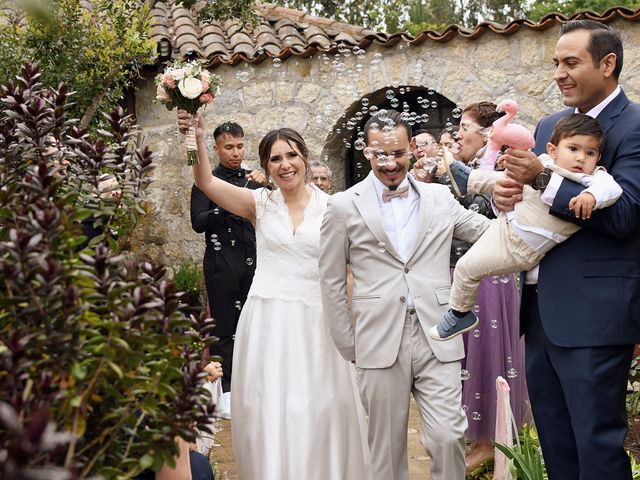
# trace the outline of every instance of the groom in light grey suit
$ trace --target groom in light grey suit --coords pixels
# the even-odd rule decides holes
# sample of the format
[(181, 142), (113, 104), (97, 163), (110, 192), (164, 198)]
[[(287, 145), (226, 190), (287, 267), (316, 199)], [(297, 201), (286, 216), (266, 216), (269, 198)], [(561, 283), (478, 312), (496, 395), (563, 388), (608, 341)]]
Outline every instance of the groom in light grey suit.
[[(361, 399), (369, 417), (368, 435), (374, 480), (408, 480), (407, 435), (410, 392), (414, 396), (420, 412), (422, 424), (421, 442), (432, 459), (432, 479), (437, 480), (463, 480), (465, 476), (465, 452), (464, 433), (468, 425), (461, 404), (460, 360), (465, 356), (462, 338), (457, 337), (446, 342), (433, 341), (425, 332), (440, 319), (447, 308), (450, 286), (449, 255), (452, 237), (474, 242), (488, 226), (489, 220), (462, 207), (444, 185), (415, 182), (408, 174), (410, 127), (397, 111), (389, 111), (388, 120), (380, 115), (371, 118), (365, 126), (366, 155), (371, 163), (372, 171), (366, 179), (349, 189), (330, 198), (321, 229), (321, 251), (319, 266), (325, 318), (336, 346), (346, 360), (355, 362)], [(353, 323), (349, 311), (346, 283), (347, 265), (351, 265), (354, 283), (352, 302)]]

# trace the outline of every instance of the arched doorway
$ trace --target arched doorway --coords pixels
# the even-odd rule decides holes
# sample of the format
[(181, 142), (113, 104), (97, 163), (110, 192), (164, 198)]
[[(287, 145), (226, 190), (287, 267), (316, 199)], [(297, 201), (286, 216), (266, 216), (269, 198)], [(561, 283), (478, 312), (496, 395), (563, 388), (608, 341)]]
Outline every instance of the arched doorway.
[(461, 112), (455, 103), (432, 89), (418, 86), (404, 86), (383, 88), (361, 98), (350, 106), (334, 127), (326, 142), (323, 157), (334, 159), (343, 159), (345, 189), (366, 178), (370, 170), (370, 166), (361, 149), (356, 148), (358, 139), (362, 138), (364, 126), (373, 113), (382, 109), (393, 109), (406, 112), (408, 116), (408, 122), (414, 130), (426, 130), (437, 138), (443, 130), (456, 131)]

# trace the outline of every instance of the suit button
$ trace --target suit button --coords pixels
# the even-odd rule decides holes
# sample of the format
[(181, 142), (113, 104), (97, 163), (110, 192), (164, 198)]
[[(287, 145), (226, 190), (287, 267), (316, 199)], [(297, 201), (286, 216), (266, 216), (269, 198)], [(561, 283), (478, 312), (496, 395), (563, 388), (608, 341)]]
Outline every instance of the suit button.
[(401, 296), (400, 299), (401, 302), (404, 303), (406, 302), (406, 298), (405, 296)]
[(404, 272), (405, 274), (409, 273), (409, 268), (404, 267), (406, 268), (404, 268)]

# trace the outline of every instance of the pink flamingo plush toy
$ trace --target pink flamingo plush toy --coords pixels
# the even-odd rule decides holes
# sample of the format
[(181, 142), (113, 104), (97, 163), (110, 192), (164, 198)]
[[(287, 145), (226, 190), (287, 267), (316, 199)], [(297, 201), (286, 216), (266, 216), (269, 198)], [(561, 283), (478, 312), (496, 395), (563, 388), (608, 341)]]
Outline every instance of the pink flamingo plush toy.
[(505, 115), (493, 122), (484, 156), (480, 161), (479, 168), (485, 170), (493, 170), (499, 153), (503, 145), (516, 149), (527, 150), (534, 147), (535, 143), (534, 138), (528, 129), (520, 125), (510, 123), (512, 119), (517, 113), (519, 108), (516, 101), (509, 99), (505, 99), (497, 106), (496, 111), (501, 112), (507, 112)]

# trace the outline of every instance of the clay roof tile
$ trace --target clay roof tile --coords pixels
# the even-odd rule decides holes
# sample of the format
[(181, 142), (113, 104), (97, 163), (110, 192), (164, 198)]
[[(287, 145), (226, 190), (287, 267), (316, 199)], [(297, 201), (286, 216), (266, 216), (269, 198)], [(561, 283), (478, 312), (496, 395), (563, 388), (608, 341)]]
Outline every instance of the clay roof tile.
[(510, 35), (522, 29), (545, 30), (570, 19), (589, 18), (607, 23), (619, 18), (634, 22), (640, 21), (640, 9), (634, 10), (621, 7), (613, 7), (600, 15), (591, 11), (579, 12), (569, 17), (558, 13), (549, 13), (536, 22), (525, 19), (516, 20), (504, 25), (494, 22), (484, 21), (472, 29), (456, 25), (450, 25), (441, 32), (426, 30), (414, 36), (406, 33), (388, 34), (311, 15), (292, 9), (271, 4), (257, 4), (257, 10), (262, 20), (256, 27), (246, 26), (242, 28), (240, 21), (198, 23), (191, 11), (175, 4), (175, 0), (166, 0), (155, 4), (151, 12), (152, 22), (151, 37), (157, 40), (168, 39), (172, 41), (174, 52), (183, 56), (196, 54), (213, 66), (223, 63), (235, 64), (241, 61), (258, 62), (271, 57), (287, 58), (291, 56), (308, 56), (319, 50), (334, 53), (340, 43), (352, 47), (357, 45), (364, 49), (372, 44), (391, 47), (402, 41), (415, 46), (427, 41), (445, 43), (458, 36), (474, 40), (489, 32), (500, 35)]

